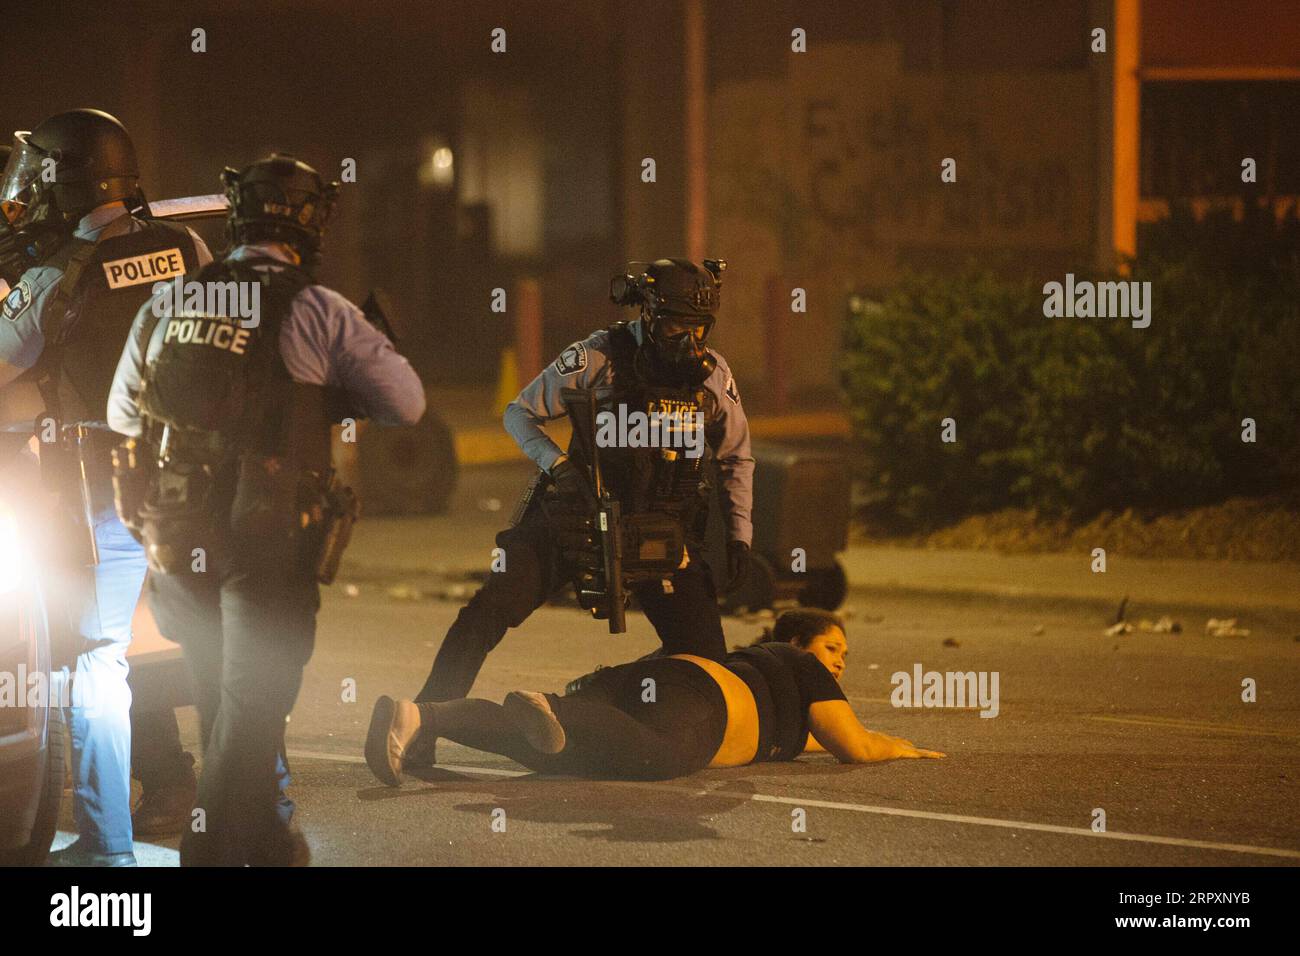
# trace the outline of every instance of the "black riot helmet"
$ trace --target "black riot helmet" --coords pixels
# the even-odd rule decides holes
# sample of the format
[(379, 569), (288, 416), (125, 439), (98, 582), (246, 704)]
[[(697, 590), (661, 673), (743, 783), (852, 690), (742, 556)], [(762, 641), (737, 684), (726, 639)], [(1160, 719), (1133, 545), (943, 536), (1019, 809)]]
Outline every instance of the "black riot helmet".
[(55, 114), (29, 132), (15, 132), (12, 152), (0, 178), (0, 201), (10, 205), (5, 217), (16, 227), (56, 218), (70, 224), (97, 207), (113, 201), (140, 201), (139, 172), (134, 146), (126, 128), (113, 116), (95, 109), (78, 109)]
[[(13, 241), (14, 235), (12, 228), (4, 218), (0, 215), (0, 279), (10, 286), (14, 286), (27, 266)], [(0, 144), (0, 171), (5, 167), (12, 152), (12, 147), (6, 144)]]
[(79, 109), (55, 114), (30, 131), (15, 132), (12, 148), (0, 177), (0, 268), (21, 268), (42, 260), (72, 229), (77, 220), (95, 208), (111, 202), (124, 201), (136, 208), (144, 206), (135, 151), (129, 134), (117, 119), (101, 110)]
[(636, 269), (637, 263), (631, 263), (627, 272), (611, 281), (611, 299), (619, 305), (641, 305), (646, 339), (644, 345), (651, 363), (652, 372), (666, 373), (668, 377), (692, 386), (703, 384), (718, 362), (704, 345), (711, 331), (720, 302), (721, 277), (727, 262), (721, 259), (705, 259), (702, 266), (683, 258), (664, 258), (650, 263), (643, 272)]
[(254, 162), (240, 171), (227, 167), (221, 176), (230, 207), (228, 223), (232, 242), (236, 244), (264, 241), (279, 241), (291, 245), (299, 254), (306, 266), (312, 267), (318, 259), (321, 238), (332, 215), (340, 186), (339, 182), (327, 182), (310, 166), (289, 155), (275, 154)]

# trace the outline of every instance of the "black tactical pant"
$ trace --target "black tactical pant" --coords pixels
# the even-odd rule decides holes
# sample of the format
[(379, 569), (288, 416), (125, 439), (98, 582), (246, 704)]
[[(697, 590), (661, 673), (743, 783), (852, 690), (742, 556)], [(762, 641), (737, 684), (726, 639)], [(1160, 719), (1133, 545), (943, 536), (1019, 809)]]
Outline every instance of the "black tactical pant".
[[(536, 501), (517, 525), (498, 534), (495, 542), (505, 552), (505, 570), (491, 573), (487, 582), (461, 610), (438, 651), (431, 672), (415, 701), (436, 701), (466, 698), (489, 652), (500, 642), (508, 629), (521, 625), (535, 610), (568, 584), (553, 536)], [(708, 566), (694, 554), (686, 568), (675, 571), (666, 584), (659, 580), (638, 583), (631, 589), (662, 642), (662, 655), (687, 653), (719, 661), (727, 654), (714, 583)]]
[(264, 563), (259, 569), (208, 569), (205, 573), (150, 574), (148, 591), (151, 608), (163, 633), (179, 636), (191, 673), (205, 748), (195, 808), (203, 814), (185, 833), (180, 846), (181, 865), (285, 865), (292, 853), (285, 824), (278, 812), (277, 759), (281, 752), (285, 721), (297, 698), (304, 668), (313, 651), (319, 591), (313, 576), (288, 560), (273, 570)]
[(146, 793), (184, 784), (193, 772), (193, 757), (184, 750), (174, 709), (137, 711), (134, 707), (131, 712), (131, 775), (140, 782)]

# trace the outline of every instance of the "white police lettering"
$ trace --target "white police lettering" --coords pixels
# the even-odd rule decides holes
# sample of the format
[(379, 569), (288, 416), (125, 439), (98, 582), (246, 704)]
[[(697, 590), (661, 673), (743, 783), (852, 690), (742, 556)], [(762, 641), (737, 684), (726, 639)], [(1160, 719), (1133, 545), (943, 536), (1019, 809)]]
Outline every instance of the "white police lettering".
[(207, 346), (225, 350), (237, 355), (244, 355), (251, 332), (247, 329), (237, 326), (234, 320), (226, 317), (199, 317), (195, 318), (171, 318), (164, 334), (164, 343)]
[(183, 256), (179, 247), (161, 251), (147, 253), (137, 256), (114, 260), (103, 263), (103, 267), (109, 288), (113, 290), (166, 279), (185, 273)]
[(5, 319), (15, 322), (31, 303), (32, 297), (29, 284), (24, 280), (10, 290), (4, 300), (2, 313)]
[(554, 366), (559, 375), (570, 375), (585, 369), (587, 365), (587, 355), (585, 345), (581, 342), (576, 342), (565, 349), (555, 361)]

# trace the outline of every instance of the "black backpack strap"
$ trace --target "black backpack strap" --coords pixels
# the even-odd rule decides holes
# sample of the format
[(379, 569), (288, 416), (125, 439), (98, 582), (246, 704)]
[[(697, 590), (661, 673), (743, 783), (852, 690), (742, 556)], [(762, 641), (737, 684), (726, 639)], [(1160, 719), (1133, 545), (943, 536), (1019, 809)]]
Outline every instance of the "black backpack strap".
[(614, 381), (626, 384), (635, 381), (635, 372), (634, 361), (638, 346), (635, 336), (628, 321), (618, 321), (608, 328), (610, 347), (610, 362), (613, 367)]
[(43, 331), (47, 344), (59, 345), (63, 334), (68, 313), (86, 268), (95, 255), (98, 241), (73, 237), (63, 270), (63, 275), (46, 305), (47, 314)]
[[(266, 411), (253, 439), (255, 448), (266, 449), (277, 446), (285, 430), (286, 416), (292, 407), (291, 396), (294, 385), (283, 360), (279, 346), (280, 332), (298, 294), (315, 281), (306, 271), (274, 259), (249, 259), (224, 263), (229, 274), (238, 281), (262, 281), (265, 290), (258, 336), (259, 341), (248, 380), (251, 390), (265, 395), (264, 407)], [(265, 263), (277, 266), (272, 269), (257, 269)]]
[(68, 244), (61, 248), (49, 265), (62, 265), (63, 275), (44, 307), (43, 333), (45, 344), (33, 373), (37, 387), (48, 412), (58, 418), (62, 417), (57, 371), (60, 367), (61, 356), (67, 329), (68, 315), (85, 270), (95, 256), (98, 242), (72, 236)]

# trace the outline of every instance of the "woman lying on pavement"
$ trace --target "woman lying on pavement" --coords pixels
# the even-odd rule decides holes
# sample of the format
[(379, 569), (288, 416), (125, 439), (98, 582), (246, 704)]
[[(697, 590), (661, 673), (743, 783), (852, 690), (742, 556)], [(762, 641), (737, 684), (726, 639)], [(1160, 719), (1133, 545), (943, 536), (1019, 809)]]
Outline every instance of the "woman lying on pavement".
[(382, 697), (375, 704), (366, 745), (366, 760), (375, 776), (390, 786), (401, 785), (403, 755), (418, 735), (432, 735), (510, 758), (537, 772), (585, 777), (655, 780), (687, 775), (705, 768), (734, 767), (759, 762), (792, 760), (806, 750), (826, 750), (844, 763), (867, 763), (899, 758), (939, 758), (945, 754), (915, 747), (911, 742), (864, 728), (837, 683), (845, 667), (847, 640), (838, 618), (824, 612), (790, 611), (779, 618), (770, 639), (733, 651), (722, 664), (690, 655), (648, 658), (599, 670), (567, 696), (520, 691), (509, 693), (501, 705), (481, 698), (419, 703)]

